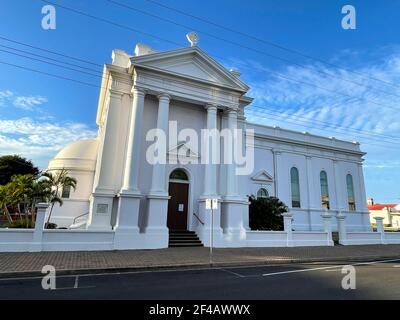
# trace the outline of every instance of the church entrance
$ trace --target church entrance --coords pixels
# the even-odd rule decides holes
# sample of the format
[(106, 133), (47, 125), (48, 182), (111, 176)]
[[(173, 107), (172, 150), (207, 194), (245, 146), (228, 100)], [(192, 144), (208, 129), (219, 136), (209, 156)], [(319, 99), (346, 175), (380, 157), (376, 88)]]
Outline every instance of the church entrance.
[(176, 169), (170, 174), (169, 183), (169, 191), (170, 199), (168, 205), (167, 227), (171, 230), (187, 230), (188, 214), (188, 207), (189, 185), (189, 180), (187, 175), (185, 171), (181, 169)]

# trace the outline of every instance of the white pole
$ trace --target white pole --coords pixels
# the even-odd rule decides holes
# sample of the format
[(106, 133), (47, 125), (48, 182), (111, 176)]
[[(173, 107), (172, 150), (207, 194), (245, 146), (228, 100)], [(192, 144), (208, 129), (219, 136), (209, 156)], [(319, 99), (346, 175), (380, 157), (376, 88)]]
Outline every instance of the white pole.
[(210, 265), (212, 265), (212, 256), (213, 240), (213, 209), (211, 206), (211, 220), (210, 237)]

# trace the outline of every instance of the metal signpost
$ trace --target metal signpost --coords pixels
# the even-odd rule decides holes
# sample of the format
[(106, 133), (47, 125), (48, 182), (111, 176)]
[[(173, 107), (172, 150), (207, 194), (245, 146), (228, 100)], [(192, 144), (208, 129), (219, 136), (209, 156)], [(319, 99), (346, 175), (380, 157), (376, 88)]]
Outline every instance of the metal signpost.
[(209, 249), (210, 247), (209, 256), (209, 261), (210, 265), (212, 265), (212, 261), (213, 245), (213, 213), (214, 209), (218, 209), (218, 199), (206, 199), (206, 210), (211, 210), (210, 232), (210, 244)]

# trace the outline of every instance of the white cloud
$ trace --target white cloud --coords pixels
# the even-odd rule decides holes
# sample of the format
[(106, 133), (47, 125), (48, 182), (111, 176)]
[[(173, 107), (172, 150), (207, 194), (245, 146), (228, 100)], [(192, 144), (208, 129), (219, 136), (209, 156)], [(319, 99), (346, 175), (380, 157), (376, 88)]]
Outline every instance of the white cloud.
[(85, 124), (72, 122), (63, 123), (47, 122), (41, 122), (33, 120), (29, 118), (22, 118), (15, 120), (0, 120), (0, 155), (11, 154), (19, 154), (32, 160), (37, 165), (42, 168), (46, 168), (49, 160), (62, 148), (69, 143), (81, 139), (94, 138), (97, 131), (90, 128)]
[(18, 95), (13, 92), (9, 90), (2, 90), (4, 91), (0, 91), (0, 106), (9, 105), (13, 105), (14, 107), (26, 110), (31, 111), (35, 110), (35, 107), (37, 107), (47, 102), (49, 100), (48, 99), (39, 95), (32, 95), (26, 96), (22, 95)]
[(43, 97), (39, 96), (19, 96), (15, 98), (13, 102), (14, 106), (27, 110), (33, 110), (33, 108), (47, 102), (47, 99)]
[[(239, 67), (243, 75), (251, 75), (246, 80), (252, 89), (248, 94), (256, 99), (251, 105), (263, 108), (248, 107), (247, 117), (249, 121), (319, 134), (354, 141), (360, 141), (362, 150), (367, 152), (365, 164), (367, 192), (370, 196), (385, 198), (387, 194), (399, 196), (398, 182), (400, 178), (400, 165), (398, 151), (400, 147), (400, 81), (400, 51), (392, 48), (391, 53), (386, 49), (381, 51), (379, 59), (371, 60), (372, 53), (367, 54), (368, 60), (359, 52), (348, 59), (356, 59), (354, 64), (349, 63), (347, 68), (356, 72), (352, 73), (342, 69), (329, 68), (320, 64), (307, 64), (307, 69), (296, 66), (288, 66), (277, 69), (275, 65), (271, 68), (254, 61), (233, 60), (230, 64)], [(340, 59), (332, 60), (337, 64), (343, 64), (345, 52), (342, 52)], [(351, 82), (360, 82), (361, 86)], [(351, 129), (336, 129), (342, 127)]]

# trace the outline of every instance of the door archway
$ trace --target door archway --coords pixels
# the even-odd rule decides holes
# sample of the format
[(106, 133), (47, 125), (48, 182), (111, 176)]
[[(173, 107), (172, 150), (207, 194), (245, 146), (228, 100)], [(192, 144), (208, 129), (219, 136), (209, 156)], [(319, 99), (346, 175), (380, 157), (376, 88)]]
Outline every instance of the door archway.
[(188, 220), (188, 210), (189, 188), (189, 179), (188, 175), (186, 171), (180, 168), (179, 168), (172, 171), (169, 177), (169, 194), (170, 198), (168, 203), (168, 207), (167, 226), (170, 230), (187, 230)]

